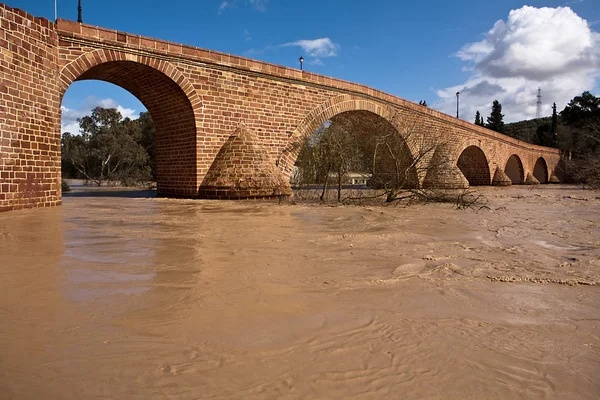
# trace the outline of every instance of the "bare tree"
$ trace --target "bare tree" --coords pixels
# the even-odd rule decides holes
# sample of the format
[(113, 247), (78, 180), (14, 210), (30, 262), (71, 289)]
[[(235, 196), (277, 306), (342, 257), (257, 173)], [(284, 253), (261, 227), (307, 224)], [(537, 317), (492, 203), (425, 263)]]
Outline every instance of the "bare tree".
[[(395, 126), (382, 123), (374, 133), (370, 135), (369, 152), (371, 159), (369, 166), (371, 177), (371, 186), (378, 189), (382, 189), (387, 203), (403, 197), (403, 193), (408, 193), (412, 190), (419, 188), (419, 172), (425, 159), (430, 159), (435, 149), (434, 145), (427, 145), (421, 140), (417, 139), (418, 130), (416, 126), (399, 123), (394, 115), (393, 120)], [(422, 145), (417, 148), (419, 153), (413, 154), (408, 143)]]
[(346, 130), (342, 124), (332, 124), (326, 130), (323, 139), (323, 145), (326, 147), (330, 169), (336, 176), (337, 180), (337, 201), (341, 202), (342, 189), (345, 175), (349, 172), (361, 169), (362, 152), (357, 140), (357, 136), (350, 131)]
[(439, 131), (431, 128), (424, 132), (425, 127), (417, 123), (404, 120), (396, 113), (388, 120), (380, 120), (367, 135), (364, 141), (365, 145), (364, 151), (370, 157), (367, 167), (371, 176), (370, 186), (378, 190), (377, 195), (388, 203), (402, 200), (435, 201), (440, 201), (451, 194), (447, 189), (455, 189), (464, 187), (464, 178), (454, 163), (449, 157), (450, 152), (448, 140), (441, 135)]
[(311, 136), (306, 139), (296, 163), (297, 171), (294, 179), (301, 184), (322, 184), (320, 200), (325, 201), (327, 191), (333, 174), (336, 178), (337, 188), (337, 200), (341, 202), (341, 196), (345, 175), (349, 172), (358, 168), (362, 158), (362, 153), (355, 134), (346, 130), (343, 125), (332, 123), (328, 121)]
[[(468, 183), (450, 156), (450, 143), (438, 131), (430, 129), (425, 132), (423, 126), (400, 118), (397, 113), (386, 119), (372, 113), (357, 111), (337, 115), (323, 132), (319, 140), (309, 139), (314, 147), (323, 147), (321, 163), (321, 170), (327, 171), (320, 196), (321, 201), (325, 201), (328, 178), (332, 172), (337, 179), (337, 202), (352, 202), (370, 200), (382, 200), (387, 203), (406, 201), (442, 201), (454, 203), (459, 207), (468, 204), (468, 208), (472, 208), (481, 203), (482, 198), (464, 190), (456, 191), (468, 187)], [(371, 190), (356, 190), (342, 199), (343, 176), (350, 171), (354, 171), (369, 176), (368, 185)], [(300, 167), (306, 163), (296, 163)], [(301, 154), (308, 150), (302, 149)]]

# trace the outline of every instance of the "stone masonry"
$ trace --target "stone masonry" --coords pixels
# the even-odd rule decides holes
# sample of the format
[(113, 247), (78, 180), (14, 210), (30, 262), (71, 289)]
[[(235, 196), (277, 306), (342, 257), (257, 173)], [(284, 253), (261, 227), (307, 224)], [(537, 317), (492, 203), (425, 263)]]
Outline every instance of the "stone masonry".
[(560, 158), (558, 150), (528, 144), (365, 86), (290, 68), (207, 50), (64, 20), (55, 23), (0, 4), (0, 211), (60, 204), (60, 105), (64, 93), (74, 81), (92, 79), (107, 81), (122, 87), (138, 98), (150, 112), (156, 125), (158, 195), (179, 197), (236, 198), (270, 197), (289, 193), (289, 178), (303, 139), (324, 122), (342, 113), (368, 113), (387, 120), (403, 134), (409, 125), (419, 131), (406, 142), (410, 151), (416, 153), (424, 143), (444, 142), (443, 153), (432, 156), (452, 164), (454, 171), (419, 177), (421, 183), (431, 186), (459, 187), (467, 185), (491, 184), (497, 170), (504, 172), (511, 155), (522, 167), (522, 184), (529, 175), (540, 182), (555, 181), (554, 172)]

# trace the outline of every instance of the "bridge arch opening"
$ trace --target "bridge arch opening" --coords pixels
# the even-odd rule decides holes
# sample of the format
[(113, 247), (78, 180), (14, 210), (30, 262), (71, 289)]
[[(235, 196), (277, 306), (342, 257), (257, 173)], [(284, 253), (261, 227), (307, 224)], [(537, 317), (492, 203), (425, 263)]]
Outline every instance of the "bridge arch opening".
[(506, 174), (511, 180), (513, 184), (522, 184), (525, 178), (524, 173), (524, 169), (521, 160), (519, 156), (513, 153), (508, 159), (504, 170)]
[(464, 149), (460, 155), (457, 162), (458, 167), (471, 186), (490, 185), (491, 181), (489, 166), (485, 153), (478, 147), (474, 145), (471, 145)]
[(533, 176), (541, 183), (547, 183), (548, 181), (548, 170), (546, 162), (544, 158), (543, 157), (539, 157), (536, 161), (533, 171)]
[(102, 62), (77, 73), (74, 81), (97, 80), (107, 82), (121, 87), (137, 98), (149, 112), (155, 125), (156, 177), (158, 195), (179, 197), (193, 197), (197, 194), (196, 137), (196, 122), (193, 107), (188, 96), (177, 82), (163, 72), (149, 65), (134, 61), (117, 60)]
[(393, 124), (381, 115), (367, 110), (353, 110), (338, 113), (326, 120), (314, 131), (299, 140), (290, 177), (290, 183), (295, 190), (307, 187), (322, 189), (324, 194), (328, 187), (338, 189), (338, 201), (340, 194), (339, 189), (360, 189), (390, 187), (415, 188), (418, 184), (418, 176), (412, 153), (403, 136)]

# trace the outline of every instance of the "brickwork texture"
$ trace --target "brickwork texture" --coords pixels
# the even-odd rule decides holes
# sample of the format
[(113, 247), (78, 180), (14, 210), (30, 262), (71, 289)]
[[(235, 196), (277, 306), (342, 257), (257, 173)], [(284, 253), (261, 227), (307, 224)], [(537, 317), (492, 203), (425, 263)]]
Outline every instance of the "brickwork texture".
[[(558, 150), (528, 144), (365, 86), (294, 69), (221, 53), (64, 20), (55, 23), (0, 4), (0, 211), (61, 204), (60, 179), (60, 104), (65, 92), (74, 81), (93, 79), (107, 81), (126, 89), (140, 100), (151, 114), (156, 126), (157, 182), (159, 195), (194, 198), (251, 198), (289, 195), (289, 178), (304, 139), (326, 121), (342, 114), (384, 119), (407, 137), (407, 147), (414, 155), (427, 143), (444, 142), (443, 150), (421, 161), (444, 160), (454, 168), (418, 177), (420, 185), (455, 187), (492, 184), (493, 177), (498, 176), (498, 182), (525, 183), (529, 177), (542, 183), (556, 180), (553, 175), (560, 158)], [(407, 126), (418, 129), (416, 135), (407, 131)]]

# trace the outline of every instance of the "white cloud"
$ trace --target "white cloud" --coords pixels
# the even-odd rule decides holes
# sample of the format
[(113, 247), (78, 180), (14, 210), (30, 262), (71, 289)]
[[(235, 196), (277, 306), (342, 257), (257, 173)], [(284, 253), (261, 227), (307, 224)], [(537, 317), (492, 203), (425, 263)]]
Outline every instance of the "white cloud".
[(321, 39), (307, 40), (299, 40), (294, 42), (290, 42), (273, 46), (268, 46), (261, 49), (251, 49), (244, 53), (248, 56), (253, 56), (264, 53), (265, 51), (278, 49), (284, 47), (299, 47), (306, 53), (301, 55), (306, 58), (311, 57), (313, 58), (306, 60), (308, 64), (322, 66), (324, 64), (321, 58), (332, 57), (339, 55), (340, 46), (332, 41), (330, 38), (319, 38)]
[(252, 40), (252, 37), (250, 32), (246, 29), (245, 29), (242, 34), (245, 41), (249, 41)]
[(251, 5), (258, 10), (262, 12), (266, 11), (268, 0), (250, 0)]
[(510, 12), (506, 21), (498, 20), (482, 41), (467, 44), (455, 55), (468, 64), (462, 69), (471, 71), (471, 76), (465, 83), (437, 91), (440, 99), (438, 109), (453, 115), (456, 109), (456, 91), (461, 92), (460, 101), (461, 117), (470, 121), (474, 119), (475, 110), (479, 110), (485, 117), (489, 114), (493, 99), (501, 101), (506, 122), (534, 118), (536, 111), (536, 95), (538, 86), (542, 88), (543, 115), (550, 115), (552, 102), (556, 102), (560, 111), (570, 99), (586, 90), (593, 89), (600, 74), (600, 34), (591, 30), (590, 25), (568, 7), (548, 8), (525, 7)]
[(136, 113), (136, 110), (129, 108), (125, 108), (120, 105), (117, 106), (117, 111), (120, 112), (123, 117), (124, 118), (137, 119), (138, 115), (138, 113)]
[(233, 3), (229, 1), (222, 1), (218, 9), (217, 14), (220, 15), (227, 9), (232, 7), (233, 5)]
[[(220, 15), (228, 9), (237, 8), (238, 4), (238, 0), (225, 0), (220, 3), (216, 14)], [(261, 12), (265, 12), (267, 10), (268, 0), (248, 0), (244, 3), (247, 5), (248, 3), (255, 9)]]
[(80, 133), (79, 125), (77, 119), (81, 118), (87, 115), (91, 115), (92, 109), (98, 106), (105, 108), (116, 108), (123, 118), (137, 119), (138, 117), (136, 110), (129, 108), (125, 108), (120, 105), (114, 100), (109, 98), (105, 99), (100, 99), (92, 96), (88, 96), (79, 109), (70, 109), (64, 106), (61, 106), (62, 115), (61, 122), (61, 133), (68, 132), (75, 134)]
[(310, 56), (319, 58), (320, 57), (330, 57), (337, 56), (340, 46), (332, 41), (330, 38), (318, 38), (320, 39), (308, 40), (300, 40), (293, 42), (283, 44), (278, 47), (288, 47), (295, 46), (300, 47)]
[(86, 113), (79, 110), (70, 109), (64, 106), (61, 106), (62, 115), (61, 122), (61, 133), (68, 132), (75, 134), (79, 132), (79, 124), (77, 123), (77, 119), (82, 117), (86, 115)]

